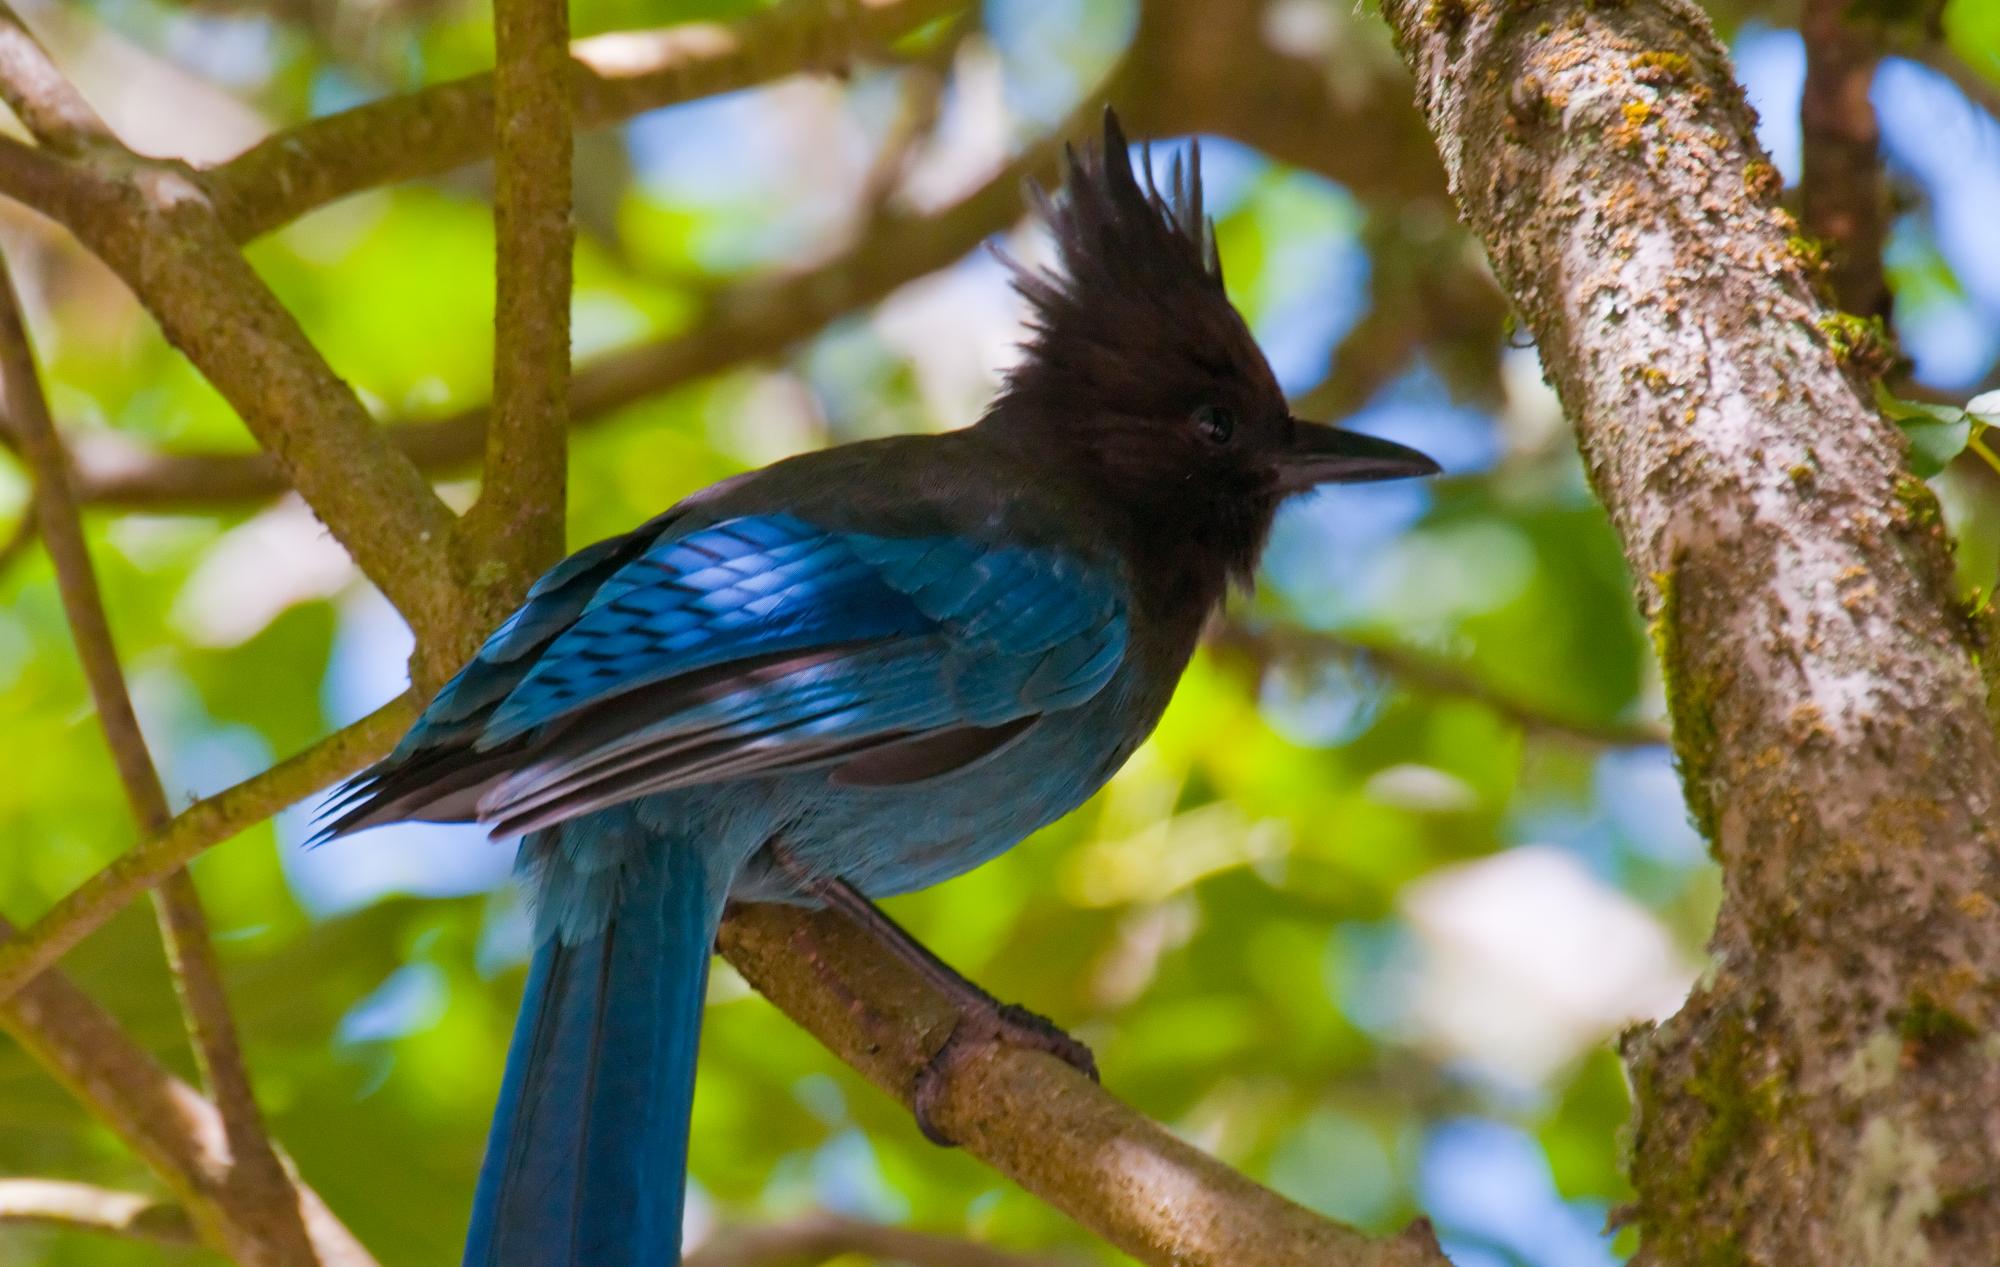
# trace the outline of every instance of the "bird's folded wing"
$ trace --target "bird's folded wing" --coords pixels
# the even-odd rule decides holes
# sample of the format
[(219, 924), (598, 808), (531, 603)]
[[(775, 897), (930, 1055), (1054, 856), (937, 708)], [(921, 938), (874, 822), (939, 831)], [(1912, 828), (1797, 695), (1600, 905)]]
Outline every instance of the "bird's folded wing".
[[(939, 774), (998, 748), (1044, 713), (1081, 703), (1108, 682), (1125, 651), (1126, 615), (1115, 575), (1059, 551), (987, 545), (960, 537), (907, 538), (825, 529), (786, 514), (735, 518), (655, 540), (641, 549), (615, 541), (578, 554), (550, 577), (433, 705), (425, 720), (436, 740), (403, 755), (407, 766), (425, 763), (454, 816), (474, 816), (503, 832), (529, 830), (649, 793), (693, 784), (820, 767), (841, 783), (894, 783)], [(382, 820), (375, 806), (410, 812), (412, 795), (391, 767), (333, 827), (336, 832)]]

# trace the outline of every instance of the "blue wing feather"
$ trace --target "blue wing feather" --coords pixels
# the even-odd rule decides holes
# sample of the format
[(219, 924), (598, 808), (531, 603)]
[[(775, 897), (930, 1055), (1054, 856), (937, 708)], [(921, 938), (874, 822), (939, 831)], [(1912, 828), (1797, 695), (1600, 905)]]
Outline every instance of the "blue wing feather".
[[(875, 746), (906, 743), (927, 734), (996, 727), (1081, 703), (1103, 688), (1122, 660), (1128, 630), (1123, 588), (1116, 571), (1053, 549), (989, 545), (961, 536), (892, 537), (820, 527), (787, 513), (735, 517), (686, 529), (667, 522), (649, 539), (622, 538), (581, 551), (551, 573), (439, 697), (399, 752), (405, 761), (445, 746), (461, 756), (448, 807), (510, 830), (528, 830), (665, 788), (833, 764)], [(336, 831), (378, 819), (365, 804), (344, 816)], [(393, 801), (405, 813), (417, 792)]]

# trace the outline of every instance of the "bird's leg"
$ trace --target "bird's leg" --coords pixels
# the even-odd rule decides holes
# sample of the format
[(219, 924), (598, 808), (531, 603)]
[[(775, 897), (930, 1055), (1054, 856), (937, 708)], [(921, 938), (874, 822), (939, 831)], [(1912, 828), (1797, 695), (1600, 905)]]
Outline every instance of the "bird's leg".
[(926, 1138), (945, 1148), (955, 1145), (935, 1124), (934, 1111), (952, 1067), (981, 1044), (996, 1042), (1050, 1053), (1095, 1081), (1099, 1076), (1092, 1050), (1048, 1019), (1019, 1005), (1003, 1003), (945, 963), (844, 880), (812, 877), (779, 852), (778, 864), (803, 890), (840, 914), (945, 996), (959, 1015), (949, 1038), (918, 1073), (913, 1095), (915, 1120)]

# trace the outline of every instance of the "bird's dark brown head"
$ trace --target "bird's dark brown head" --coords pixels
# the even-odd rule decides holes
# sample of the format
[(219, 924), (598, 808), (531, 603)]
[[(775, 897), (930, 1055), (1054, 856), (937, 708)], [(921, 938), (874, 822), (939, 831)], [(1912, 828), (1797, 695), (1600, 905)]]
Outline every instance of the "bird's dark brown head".
[(1404, 446), (1294, 418), (1265, 358), (1226, 295), (1212, 224), (1204, 212), (1198, 147), (1174, 163), (1166, 191), (1155, 186), (1148, 152), (1143, 182), (1134, 172), (1117, 116), (1106, 110), (1102, 145), (1067, 151), (1062, 189), (1054, 200), (1036, 190), (1033, 199), (1054, 234), (1059, 266), (1052, 275), (1012, 264), (1016, 286), (1032, 305), (1031, 339), (982, 426), (1019, 434), (1100, 485), (1101, 492), (1145, 520), (1148, 527), (1215, 557), (1228, 575), (1248, 578), (1282, 499), (1321, 485), (1431, 474), (1439, 468), (1428, 458)]

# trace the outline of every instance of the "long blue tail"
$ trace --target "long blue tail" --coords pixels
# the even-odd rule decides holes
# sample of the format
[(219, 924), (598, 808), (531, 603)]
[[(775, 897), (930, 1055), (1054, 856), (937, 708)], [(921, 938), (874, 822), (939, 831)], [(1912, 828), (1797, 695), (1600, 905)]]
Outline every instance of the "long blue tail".
[(702, 867), (691, 846), (665, 846), (655, 856), (627, 864), (611, 919), (600, 934), (578, 941), (551, 933), (541, 944), (532, 963), (475, 1197), (464, 1261), (467, 1267), (669, 1267), (678, 1263), (691, 1102), (703, 997), (721, 903), (708, 895)]

